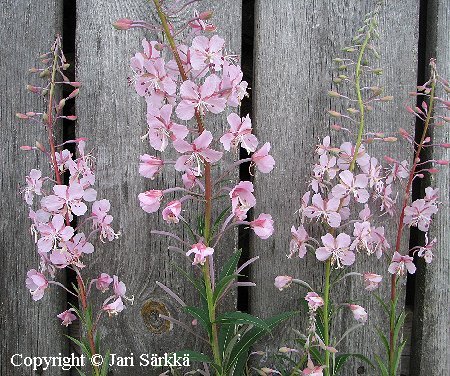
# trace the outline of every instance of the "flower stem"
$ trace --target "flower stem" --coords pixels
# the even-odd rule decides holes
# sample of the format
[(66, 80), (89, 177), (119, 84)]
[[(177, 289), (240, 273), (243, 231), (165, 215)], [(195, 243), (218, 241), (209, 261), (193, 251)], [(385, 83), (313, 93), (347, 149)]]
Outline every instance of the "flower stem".
[[(329, 315), (330, 291), (330, 287), (331, 265), (331, 257), (326, 261), (325, 268), (325, 277), (324, 300), (323, 310), (324, 338), (324, 342), (325, 346), (330, 346), (329, 325)], [(327, 350), (325, 350), (325, 363), (324, 376), (330, 376), (330, 352)]]

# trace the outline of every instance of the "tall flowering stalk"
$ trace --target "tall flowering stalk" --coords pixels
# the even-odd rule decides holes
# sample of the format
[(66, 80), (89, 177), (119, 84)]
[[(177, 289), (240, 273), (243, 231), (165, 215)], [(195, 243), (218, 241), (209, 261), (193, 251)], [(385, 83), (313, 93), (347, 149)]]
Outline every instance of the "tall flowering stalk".
[[(432, 261), (432, 249), (437, 239), (429, 241), (426, 234), (426, 245), (403, 250), (403, 234), (406, 226), (413, 226), (427, 233), (433, 216), (438, 211), (438, 192), (429, 186), (425, 190), (426, 196), (410, 203), (413, 181), (423, 178), (426, 174), (438, 172), (437, 167), (449, 164), (447, 160), (422, 160), (423, 149), (431, 146), (448, 148), (449, 144), (432, 142), (428, 131), (434, 125), (442, 125), (450, 119), (442, 115), (433, 115), (437, 103), (440, 109), (449, 110), (448, 100), (438, 98), (435, 93), (436, 85), (441, 84), (449, 92), (448, 82), (437, 75), (434, 59), (430, 64), (432, 73), (430, 79), (412, 96), (424, 96), (426, 100), (418, 106), (406, 108), (424, 123), (418, 143), (412, 133), (401, 128), (394, 136), (381, 131), (368, 131), (366, 125), (366, 113), (373, 110), (376, 103), (393, 100), (391, 96), (383, 96), (383, 89), (372, 83), (375, 77), (382, 73), (382, 68), (369, 66), (371, 60), (377, 60), (379, 56), (373, 42), (379, 36), (376, 30), (378, 11), (368, 14), (352, 45), (342, 49), (347, 57), (334, 59), (338, 72), (334, 79), (337, 89), (328, 92), (329, 96), (344, 101), (343, 110), (328, 110), (329, 115), (337, 122), (331, 128), (351, 137), (352, 142), (347, 141), (338, 146), (333, 146), (328, 135), (316, 149), (319, 161), (314, 165), (308, 191), (302, 196), (300, 212), (301, 223), (298, 229), (293, 225), (289, 258), (304, 258), (310, 249), (314, 252), (317, 259), (325, 264), (324, 284), (319, 292), (305, 282), (289, 276), (278, 276), (274, 284), (281, 290), (295, 282), (310, 290), (305, 297), (310, 319), (307, 333), (297, 340), (304, 347), (299, 360), (291, 374), (313, 375), (337, 375), (350, 355), (341, 353), (339, 345), (344, 338), (367, 321), (368, 315), (364, 308), (352, 301), (334, 303), (331, 298), (332, 288), (348, 277), (355, 276), (363, 279), (366, 290), (373, 291), (377, 289), (387, 271), (370, 271), (362, 274), (348, 269), (355, 263), (356, 257), (393, 257), (387, 273), (392, 274), (390, 301), (387, 305), (382, 297), (375, 295), (388, 316), (389, 328), (387, 338), (380, 329), (379, 335), (386, 349), (386, 362), (382, 357), (374, 356), (382, 376), (393, 376), (397, 374), (401, 352), (406, 342), (401, 340), (400, 335), (406, 314), (397, 310), (399, 280), (408, 272), (413, 274), (416, 270), (412, 255), (423, 257), (427, 263)], [(370, 145), (381, 142), (396, 143), (398, 138), (406, 140), (409, 146), (405, 158), (414, 157), (411, 167), (407, 159), (401, 160), (388, 156), (369, 156)], [(341, 340), (333, 337), (331, 322), (338, 310), (347, 307), (359, 323), (345, 331)], [(381, 216), (385, 222), (389, 219), (396, 232), (396, 239), (387, 239), (384, 226), (378, 226), (376, 222)], [(305, 225), (317, 221), (323, 230), (320, 240), (311, 237)], [(396, 247), (391, 251), (392, 242)]]
[[(27, 272), (26, 285), (30, 292), (33, 300), (37, 301), (43, 298), (46, 290), (52, 286), (58, 287), (79, 300), (79, 306), (74, 305), (57, 316), (66, 327), (79, 318), (84, 333), (81, 339), (71, 338), (88, 357), (99, 353), (100, 339), (98, 324), (106, 312), (110, 317), (116, 315), (124, 309), (124, 299), (133, 300), (126, 297), (126, 286), (118, 277), (102, 273), (97, 278), (89, 280), (82, 276), (85, 266), (85, 256), (94, 253), (94, 247), (91, 241), (96, 237), (103, 241), (112, 241), (118, 237), (111, 226), (113, 218), (109, 213), (110, 203), (107, 199), (97, 200), (97, 193), (93, 186), (95, 182), (94, 165), (94, 158), (91, 153), (87, 152), (84, 137), (66, 141), (60, 144), (55, 144), (55, 128), (60, 127), (63, 120), (74, 121), (78, 117), (62, 113), (66, 102), (78, 95), (81, 83), (70, 81), (65, 72), (69, 67), (61, 48), (62, 38), (58, 35), (49, 52), (40, 57), (43, 68), (33, 68), (29, 71), (37, 74), (46, 82), (41, 86), (27, 85), (28, 91), (42, 97), (45, 103), (45, 110), (41, 112), (31, 111), (17, 114), (17, 118), (29, 121), (46, 130), (47, 143), (36, 141), (35, 146), (22, 146), (21, 150), (42, 153), (52, 173), (45, 177), (40, 169), (32, 169), (21, 192), (29, 209), (29, 217), (32, 222), (30, 230), (35, 241), (40, 262), (39, 268)], [(64, 270), (72, 270), (76, 276), (76, 285), (66, 287), (57, 280)], [(110, 291), (107, 297), (99, 307), (95, 307), (93, 296), (94, 289), (103, 293)], [(92, 366), (93, 375), (107, 374), (108, 360), (102, 368)], [(61, 97), (63, 85), (73, 89), (67, 97)], [(77, 145), (77, 156), (66, 148), (71, 144)], [(91, 209), (87, 208), (92, 203)]]
[[(259, 141), (252, 132), (252, 123), (249, 116), (242, 117), (234, 111), (228, 115), (226, 129), (211, 129), (207, 126), (213, 115), (222, 113), (228, 108), (236, 109), (247, 92), (247, 82), (242, 80), (243, 76), (237, 56), (226, 53), (225, 40), (216, 34), (205, 36), (217, 29), (210, 21), (212, 13), (192, 11), (193, 16), (176, 30), (172, 22), (194, 2), (175, 2), (171, 4), (153, 0), (161, 25), (153, 25), (145, 21), (119, 20), (113, 25), (118, 29), (124, 30), (136, 27), (163, 31), (165, 42), (143, 40), (144, 51), (136, 54), (130, 61), (134, 73), (133, 82), (137, 93), (146, 100), (148, 129), (144, 137), (155, 151), (163, 152), (172, 147), (178, 154), (176, 161), (163, 160), (153, 155), (145, 154), (140, 156), (139, 174), (152, 180), (165, 168), (172, 166), (182, 177), (183, 186), (164, 189), (149, 190), (139, 195), (139, 201), (144, 212), (153, 213), (160, 209), (163, 220), (170, 224), (181, 224), (188, 228), (191, 238), (189, 242), (170, 232), (152, 230), (153, 234), (165, 235), (178, 244), (168, 248), (190, 258), (195, 272), (187, 277), (199, 292), (201, 303), (199, 307), (190, 307), (168, 287), (158, 282), (159, 286), (175, 299), (206, 331), (207, 338), (203, 337), (198, 329), (191, 331), (210, 345), (212, 358), (190, 351), (191, 359), (209, 363), (217, 375), (241, 375), (245, 366), (248, 350), (254, 341), (277, 323), (290, 315), (286, 314), (265, 321), (242, 312), (218, 313), (220, 303), (232, 287), (255, 284), (236, 281), (242, 270), (257, 259), (257, 256), (239, 267), (240, 251), (235, 252), (218, 273), (214, 260), (223, 234), (242, 224), (251, 229), (264, 240), (273, 234), (273, 222), (270, 214), (261, 213), (255, 220), (248, 220), (248, 211), (256, 205), (252, 181), (233, 182), (231, 175), (241, 164), (250, 162), (252, 170), (268, 174), (274, 167), (274, 159), (269, 155), (270, 144), (266, 143), (258, 149)], [(197, 201), (202, 207), (200, 215), (194, 216), (195, 222), (182, 211), (188, 201)], [(233, 161), (219, 170), (216, 166), (225, 161), (227, 151)], [(239, 148), (246, 149), (248, 158), (238, 159)], [(191, 329), (170, 317), (162, 316), (167, 320)], [(168, 199), (173, 192), (182, 196), (173, 200)], [(213, 218), (216, 207), (221, 214)], [(202, 370), (200, 374), (209, 374), (209, 370)]]

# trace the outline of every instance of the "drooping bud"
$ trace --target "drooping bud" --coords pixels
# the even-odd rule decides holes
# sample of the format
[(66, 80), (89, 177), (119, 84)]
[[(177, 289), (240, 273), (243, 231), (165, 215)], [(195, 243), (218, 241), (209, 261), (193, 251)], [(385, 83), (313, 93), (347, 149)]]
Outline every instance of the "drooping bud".
[(434, 162), (440, 165), (449, 165), (449, 161), (447, 160), (437, 160)]
[(46, 148), (45, 150), (45, 147), (39, 142), (37, 140), (35, 144), (37, 149), (43, 152), (45, 152)]
[(76, 97), (79, 93), (79, 89), (75, 89), (74, 92), (73, 90), (71, 94), (70, 92), (70, 95), (66, 98), (69, 99)]
[(386, 96), (378, 99), (380, 100), (378, 101), (385, 102), (391, 101), (395, 98), (392, 96)]
[(133, 21), (129, 19), (123, 18), (118, 20), (112, 24), (114, 28), (115, 28), (118, 30), (126, 30), (130, 29), (133, 23)]
[(26, 151), (30, 151), (34, 149), (30, 146), (24, 145), (19, 147), (21, 148), (19, 149)]
[(333, 117), (337, 117), (338, 118), (342, 116), (340, 113), (332, 110), (328, 110), (327, 112)]
[(337, 98), (342, 97), (342, 95), (335, 91), (330, 90), (329, 92), (328, 90), (328, 95), (331, 97)]

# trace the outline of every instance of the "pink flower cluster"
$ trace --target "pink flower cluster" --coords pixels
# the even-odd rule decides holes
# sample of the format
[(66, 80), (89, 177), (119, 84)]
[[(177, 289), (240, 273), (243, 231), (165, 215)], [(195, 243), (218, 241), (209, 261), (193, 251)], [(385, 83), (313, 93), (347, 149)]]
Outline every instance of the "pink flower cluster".
[[(188, 200), (199, 200), (209, 194), (213, 195), (228, 191), (231, 214), (225, 219), (220, 231), (209, 247), (202, 236), (197, 236), (197, 243), (191, 246), (186, 255), (195, 254), (193, 264), (204, 264), (206, 257), (213, 254), (214, 246), (226, 230), (236, 225), (247, 225), (262, 239), (268, 238), (274, 232), (272, 216), (262, 213), (254, 220), (247, 220), (248, 211), (256, 205), (252, 181), (241, 181), (233, 187), (223, 185), (233, 168), (247, 162), (263, 173), (270, 173), (275, 163), (270, 153), (270, 144), (266, 143), (258, 149), (259, 141), (252, 131), (252, 123), (249, 115), (242, 117), (233, 111), (227, 115), (228, 129), (206, 130), (202, 122), (211, 114), (222, 114), (227, 107), (236, 108), (247, 94), (247, 82), (243, 81), (243, 73), (234, 56), (226, 54), (225, 41), (216, 34), (209, 37), (201, 35), (203, 31), (215, 29), (200, 27), (202, 20), (190, 23), (193, 39), (189, 44), (178, 44), (175, 56), (171, 50), (168, 54), (162, 52), (170, 47), (161, 42), (142, 40), (143, 51), (135, 54), (131, 61), (131, 67), (134, 73), (132, 80), (136, 92), (146, 100), (148, 130), (142, 139), (148, 139), (150, 145), (156, 152), (163, 152), (171, 147), (178, 155), (175, 161), (164, 160), (154, 155), (144, 154), (140, 156), (139, 173), (144, 177), (152, 180), (170, 165), (181, 175), (183, 186), (163, 190), (151, 189), (139, 194), (138, 198), (141, 208), (148, 213), (155, 213), (162, 207), (162, 219), (168, 223), (188, 222), (183, 215), (183, 205)], [(211, 177), (205, 174), (206, 165), (216, 164), (224, 160), (227, 151), (232, 157), (240, 147), (246, 150), (250, 157), (233, 161), (216, 180), (207, 182)], [(164, 202), (166, 197), (175, 192), (183, 193), (182, 197)], [(212, 183), (215, 192), (206, 192)], [(174, 56), (172, 60), (165, 59), (166, 55)]]

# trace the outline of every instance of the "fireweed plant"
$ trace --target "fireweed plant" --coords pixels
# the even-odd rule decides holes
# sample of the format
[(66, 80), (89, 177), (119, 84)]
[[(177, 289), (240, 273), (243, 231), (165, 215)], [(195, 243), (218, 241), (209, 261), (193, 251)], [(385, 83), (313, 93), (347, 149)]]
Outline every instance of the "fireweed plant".
[[(17, 113), (17, 117), (35, 124), (46, 129), (47, 144), (36, 141), (35, 146), (22, 146), (21, 150), (41, 153), (49, 164), (51, 173), (46, 177), (40, 169), (32, 169), (26, 177), (26, 183), (21, 191), (29, 210), (29, 217), (32, 222), (30, 230), (35, 241), (40, 262), (39, 268), (27, 272), (26, 285), (34, 302), (43, 299), (46, 290), (52, 286), (60, 288), (77, 299), (80, 303), (57, 315), (62, 325), (67, 326), (78, 319), (82, 328), (82, 338), (78, 339), (70, 337), (88, 357), (100, 353), (100, 335), (97, 329), (100, 319), (107, 314), (112, 317), (124, 309), (126, 300), (133, 301), (127, 297), (125, 284), (116, 277), (102, 272), (97, 278), (88, 280), (82, 276), (85, 266), (85, 256), (94, 253), (94, 247), (91, 241), (97, 236), (102, 242), (115, 240), (118, 236), (111, 226), (113, 218), (109, 213), (110, 203), (107, 199), (97, 200), (97, 192), (93, 187), (95, 180), (93, 155), (86, 151), (85, 138), (79, 138), (55, 145), (55, 128), (61, 126), (63, 120), (76, 121), (76, 115), (64, 115), (63, 109), (67, 102), (78, 95), (81, 84), (69, 80), (65, 73), (69, 66), (61, 48), (62, 41), (58, 35), (49, 52), (40, 56), (41, 68), (33, 68), (29, 71), (36, 74), (46, 82), (41, 86), (27, 85), (27, 91), (40, 96), (44, 101), (46, 109), (42, 112)], [(75, 273), (77, 283), (68, 288), (58, 281), (58, 273), (63, 279), (63, 269), (70, 269)], [(92, 374), (96, 376), (107, 374), (107, 360), (102, 367), (92, 367)], [(99, 307), (94, 305), (95, 292), (106, 293), (107, 297)], [(73, 89), (66, 98), (61, 95), (63, 85)], [(72, 144), (76, 144), (78, 156), (74, 156), (66, 147)], [(105, 360), (110, 357), (106, 351)], [(82, 370), (78, 370), (81, 375), (85, 375)], [(90, 210), (86, 205), (92, 203)]]
[[(340, 351), (339, 345), (344, 337), (348, 336), (367, 321), (368, 315), (364, 308), (354, 302), (336, 302), (332, 300), (332, 289), (348, 277), (361, 278), (367, 291), (376, 291), (385, 274), (391, 281), (391, 293), (389, 302), (373, 292), (387, 317), (388, 330), (376, 329), (386, 352), (384, 356), (374, 355), (381, 376), (394, 376), (398, 374), (399, 362), (406, 340), (402, 340), (401, 333), (406, 314), (398, 306), (398, 286), (406, 282), (406, 274), (416, 272), (413, 256), (422, 257), (426, 263), (431, 263), (436, 239), (429, 239), (428, 233), (432, 218), (439, 206), (438, 190), (427, 185), (424, 197), (411, 202), (412, 185), (415, 180), (427, 181), (423, 178), (438, 171), (438, 167), (449, 165), (447, 160), (427, 160), (422, 156), (428, 147), (450, 148), (450, 144), (432, 141), (431, 129), (450, 121), (450, 117), (440, 113), (450, 109), (450, 102), (437, 96), (438, 85), (450, 93), (449, 83), (438, 75), (434, 59), (430, 61), (431, 78), (410, 95), (416, 99), (420, 98), (418, 106), (407, 106), (407, 110), (424, 124), (421, 132), (416, 139), (413, 126), (410, 131), (400, 128), (395, 136), (366, 130), (365, 113), (373, 110), (377, 103), (391, 101), (392, 96), (383, 96), (382, 88), (373, 84), (382, 69), (370, 66), (370, 61), (376, 61), (380, 58), (373, 42), (378, 39), (377, 26), (377, 10), (367, 15), (363, 26), (353, 40), (352, 45), (344, 48), (345, 58), (334, 58), (338, 72), (333, 81), (337, 88), (328, 93), (331, 98), (343, 100), (342, 111), (328, 110), (329, 115), (341, 124), (335, 124), (331, 127), (349, 137), (350, 141), (333, 146), (328, 135), (316, 149), (318, 162), (314, 165), (308, 191), (302, 196), (300, 212), (301, 224), (291, 229), (292, 237), (288, 258), (304, 258), (309, 250), (325, 267), (324, 285), (316, 289), (306, 282), (290, 276), (277, 276), (274, 285), (282, 291), (294, 282), (309, 290), (303, 300), (310, 314), (306, 334), (301, 334), (297, 341), (303, 350), (281, 347), (278, 358), (293, 365), (284, 368), (281, 374), (292, 375), (337, 375), (351, 355), (372, 363), (360, 354), (345, 354)], [(369, 154), (370, 144), (379, 142), (405, 143), (405, 158), (413, 157), (412, 162), (382, 155), (377, 158)], [(350, 270), (357, 257), (388, 257), (391, 261), (388, 270), (368, 271), (363, 274)], [(332, 321), (340, 309), (349, 309), (357, 323), (345, 331), (340, 340), (332, 334)], [(425, 233), (425, 245), (404, 250), (404, 233), (407, 227), (415, 227)], [(384, 226), (379, 226), (380, 217), (395, 229), (395, 239), (387, 239)], [(309, 236), (313, 227), (323, 230), (319, 240)]]
[[(137, 27), (163, 32), (164, 41), (143, 41), (143, 52), (137, 53), (131, 60), (131, 67), (134, 73), (132, 80), (137, 94), (146, 99), (148, 128), (144, 137), (155, 151), (162, 153), (172, 148), (178, 153), (176, 161), (164, 160), (155, 155), (145, 154), (140, 156), (139, 172), (144, 178), (153, 179), (165, 169), (171, 167), (182, 176), (183, 187), (149, 190), (138, 195), (140, 205), (146, 213), (155, 213), (161, 208), (162, 219), (167, 223), (181, 225), (189, 230), (190, 241), (184, 240), (173, 232), (152, 230), (152, 234), (163, 235), (177, 243), (168, 248), (189, 258), (193, 268), (193, 274), (177, 268), (199, 292), (200, 306), (189, 306), (167, 286), (156, 282), (167, 293), (203, 328), (206, 338), (196, 326), (187, 325), (167, 316), (161, 317), (185, 328), (209, 345), (213, 357), (193, 351), (187, 352), (192, 360), (207, 363), (216, 375), (242, 375), (245, 371), (248, 351), (254, 342), (278, 323), (292, 315), (288, 313), (265, 320), (240, 312), (218, 313), (219, 305), (231, 288), (238, 286), (254, 286), (249, 282), (237, 282), (238, 277), (247, 266), (256, 261), (257, 256), (238, 267), (241, 251), (234, 252), (217, 274), (215, 260), (220, 241), (225, 233), (240, 225), (250, 228), (262, 239), (270, 238), (274, 229), (271, 215), (262, 213), (254, 220), (248, 220), (247, 212), (256, 205), (252, 181), (240, 181), (237, 185), (230, 174), (242, 164), (250, 162), (251, 169), (267, 174), (273, 169), (275, 161), (269, 154), (270, 143), (261, 145), (253, 133), (250, 117), (231, 112), (227, 118), (226, 129), (207, 129), (213, 115), (223, 113), (227, 107), (236, 111), (243, 97), (247, 95), (247, 82), (242, 80), (243, 74), (236, 55), (227, 54), (224, 39), (215, 33), (216, 27), (210, 23), (211, 12), (193, 12), (192, 18), (175, 30), (172, 20), (179, 22), (181, 12), (195, 1), (164, 2), (153, 0), (160, 22), (157, 26), (144, 21), (118, 20), (114, 25), (117, 29), (124, 30)], [(182, 210), (189, 201), (197, 201), (202, 212), (189, 216)], [(233, 162), (219, 169), (218, 165), (224, 162), (227, 152)], [(239, 148), (246, 149), (248, 158), (238, 159)], [(210, 370), (206, 365), (204, 370), (196, 370), (200, 374), (209, 375)], [(173, 200), (168, 199), (172, 193), (181, 196)], [(213, 219), (212, 211), (222, 213)]]

